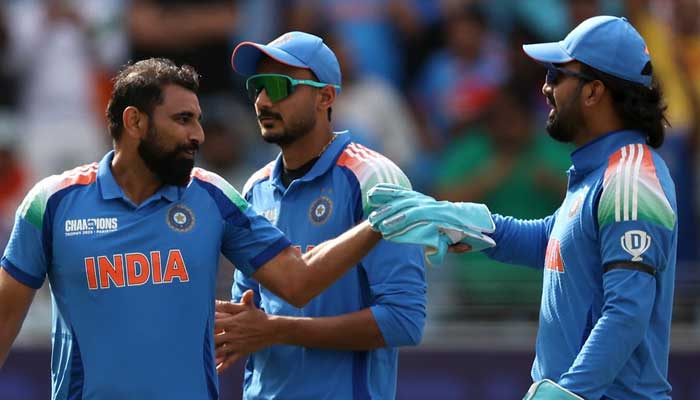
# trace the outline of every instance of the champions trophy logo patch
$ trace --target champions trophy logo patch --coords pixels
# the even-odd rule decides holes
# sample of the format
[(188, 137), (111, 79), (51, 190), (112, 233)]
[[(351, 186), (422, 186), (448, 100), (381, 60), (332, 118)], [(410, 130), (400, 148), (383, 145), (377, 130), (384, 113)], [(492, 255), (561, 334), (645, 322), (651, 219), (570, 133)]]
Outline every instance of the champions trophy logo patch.
[(641, 255), (646, 251), (647, 251), (651, 244), (651, 237), (646, 232), (639, 230), (631, 230), (626, 232), (621, 238), (621, 245), (624, 250), (632, 256), (631, 261), (638, 262), (642, 261)]
[(332, 201), (327, 197), (321, 196), (312, 203), (309, 212), (309, 216), (312, 223), (318, 225), (322, 224), (326, 222), (330, 216), (332, 212)]
[(190, 209), (183, 205), (173, 205), (168, 211), (166, 217), (167, 222), (170, 227), (174, 230), (180, 232), (186, 232), (192, 229), (194, 225), (195, 221), (194, 215)]

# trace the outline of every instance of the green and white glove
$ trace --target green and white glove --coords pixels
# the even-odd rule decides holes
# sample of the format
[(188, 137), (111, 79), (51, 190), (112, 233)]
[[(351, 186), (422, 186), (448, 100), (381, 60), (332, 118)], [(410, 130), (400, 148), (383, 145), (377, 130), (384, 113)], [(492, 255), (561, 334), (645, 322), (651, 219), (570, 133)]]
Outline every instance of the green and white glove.
[(525, 396), (522, 400), (584, 400), (583, 398), (573, 393), (554, 382), (548, 379), (544, 379), (532, 384)]

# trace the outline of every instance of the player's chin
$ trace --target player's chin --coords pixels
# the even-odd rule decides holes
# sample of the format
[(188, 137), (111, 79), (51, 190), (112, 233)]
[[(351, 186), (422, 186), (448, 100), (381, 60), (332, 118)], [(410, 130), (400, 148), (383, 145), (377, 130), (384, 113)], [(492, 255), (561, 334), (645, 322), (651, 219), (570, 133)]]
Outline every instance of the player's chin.
[(273, 144), (279, 144), (285, 142), (285, 136), (284, 132), (280, 129), (274, 130), (276, 129), (266, 129), (261, 126), (261, 131), (263, 139), (265, 142)]

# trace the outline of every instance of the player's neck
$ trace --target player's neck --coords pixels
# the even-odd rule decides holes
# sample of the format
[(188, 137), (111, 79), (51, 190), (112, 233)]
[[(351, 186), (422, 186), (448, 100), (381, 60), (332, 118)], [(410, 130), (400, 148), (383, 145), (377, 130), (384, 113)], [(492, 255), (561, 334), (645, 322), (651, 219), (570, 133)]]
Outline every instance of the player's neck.
[(144, 163), (137, 153), (127, 154), (127, 152), (116, 149), (114, 157), (111, 164), (111, 169), (115, 180), (122, 190), (127, 198), (136, 205), (140, 204), (155, 193), (163, 184), (156, 176)]
[(334, 133), (329, 128), (323, 132), (312, 132), (300, 138), (294, 142), (282, 147), (282, 154), (284, 167), (289, 170), (294, 170), (299, 168), (311, 160), (319, 156), (324, 152), (335, 137)]

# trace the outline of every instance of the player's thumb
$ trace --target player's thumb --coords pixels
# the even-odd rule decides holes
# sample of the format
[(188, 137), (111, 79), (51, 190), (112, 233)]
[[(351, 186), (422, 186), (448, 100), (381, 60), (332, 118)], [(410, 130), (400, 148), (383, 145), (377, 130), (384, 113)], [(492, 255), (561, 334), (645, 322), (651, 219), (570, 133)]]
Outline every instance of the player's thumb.
[(250, 307), (255, 307), (253, 300), (254, 296), (254, 292), (253, 291), (249, 289), (244, 292), (242, 297), (241, 299), (241, 303)]

